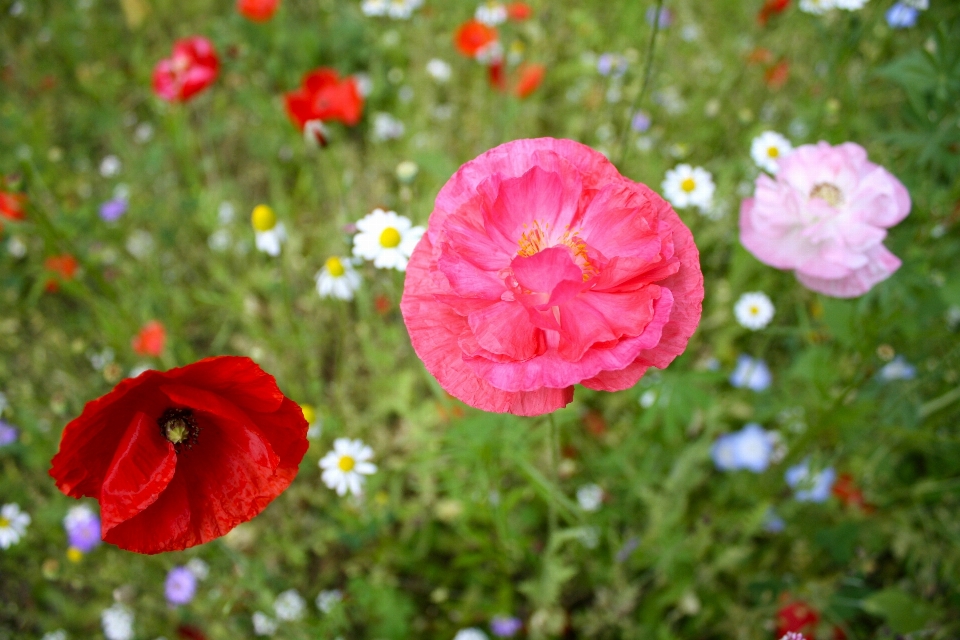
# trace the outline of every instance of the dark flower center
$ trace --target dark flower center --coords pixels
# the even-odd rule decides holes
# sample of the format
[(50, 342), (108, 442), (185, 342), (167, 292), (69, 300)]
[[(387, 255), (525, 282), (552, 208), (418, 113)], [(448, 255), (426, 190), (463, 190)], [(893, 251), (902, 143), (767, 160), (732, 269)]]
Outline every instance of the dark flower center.
[(192, 448), (197, 442), (200, 429), (191, 409), (170, 407), (166, 409), (157, 421), (162, 436), (175, 445), (176, 451), (179, 453), (183, 447)]

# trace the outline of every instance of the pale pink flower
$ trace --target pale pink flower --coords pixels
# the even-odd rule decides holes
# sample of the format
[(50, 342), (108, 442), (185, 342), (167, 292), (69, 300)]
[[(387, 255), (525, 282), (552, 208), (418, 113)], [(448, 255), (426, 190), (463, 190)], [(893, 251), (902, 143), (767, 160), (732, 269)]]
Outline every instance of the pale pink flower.
[(782, 159), (776, 176), (759, 175), (754, 196), (741, 204), (740, 241), (760, 261), (779, 269), (794, 270), (799, 281), (809, 289), (834, 297), (848, 298), (862, 295), (899, 268), (902, 262), (882, 244), (888, 229), (905, 218), (911, 209), (910, 197), (905, 187), (884, 168), (868, 161), (866, 151), (858, 145), (850, 142), (833, 147), (824, 141), (814, 145), (803, 145)]
[(468, 404), (489, 411), (538, 416), (570, 403), (575, 383), (599, 390), (616, 391), (632, 387), (650, 366), (664, 368), (682, 352), (700, 320), (704, 284), (692, 235), (669, 205), (646, 186), (625, 179), (603, 155), (577, 142), (544, 138), (506, 143), (465, 164), (440, 191), (426, 232), (409, 261), (401, 308), (415, 350), (445, 390)]

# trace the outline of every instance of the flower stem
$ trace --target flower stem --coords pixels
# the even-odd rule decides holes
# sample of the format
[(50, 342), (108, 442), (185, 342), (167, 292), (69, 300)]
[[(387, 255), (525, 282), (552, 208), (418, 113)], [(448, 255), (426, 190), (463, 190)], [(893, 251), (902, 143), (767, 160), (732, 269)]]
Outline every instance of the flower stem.
[[(548, 415), (548, 436), (547, 438), (550, 469), (550, 480), (558, 492), (560, 487), (558, 468), (560, 453), (558, 427), (553, 412)], [(558, 510), (555, 494), (551, 491), (548, 503), (548, 540), (552, 539), (557, 528)]]
[(621, 168), (628, 156), (630, 144), (633, 138), (631, 124), (634, 115), (642, 104), (648, 90), (652, 73), (652, 65), (654, 56), (656, 40), (660, 30), (660, 23), (664, 0), (658, 0), (655, 9), (651, 35), (648, 44), (641, 88), (627, 112), (620, 138), (620, 144), (614, 164)]

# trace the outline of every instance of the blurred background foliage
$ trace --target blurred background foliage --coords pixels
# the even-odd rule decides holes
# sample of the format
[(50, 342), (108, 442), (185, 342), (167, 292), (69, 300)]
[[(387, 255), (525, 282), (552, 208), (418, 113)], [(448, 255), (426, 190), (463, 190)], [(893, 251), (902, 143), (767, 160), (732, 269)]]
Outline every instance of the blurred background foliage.
[[(652, 3), (631, 1), (533, 2), (533, 19), (502, 27), (505, 49), (548, 68), (544, 84), (525, 101), (490, 89), (483, 65), (456, 55), (451, 34), (476, 8), (473, 2), (428, 2), (409, 20), (364, 17), (357, 1), (287, 0), (268, 24), (248, 23), (228, 0), (0, 1), (0, 175), (29, 198), (25, 222), (5, 222), (0, 253), (0, 388), (10, 403), (4, 418), (22, 430), (18, 441), (0, 449), (0, 502), (16, 502), (34, 518), (23, 542), (0, 553), (0, 638), (33, 638), (62, 627), (74, 638), (100, 637), (100, 612), (118, 598), (135, 611), (137, 638), (174, 637), (183, 622), (213, 638), (252, 637), (251, 614), (293, 587), (310, 601), (322, 590), (341, 589), (346, 599), (325, 615), (311, 606), (302, 621), (280, 625), (280, 638), (451, 638), (459, 627), (486, 626), (494, 613), (519, 615), (529, 637), (636, 638), (772, 638), (784, 603), (803, 601), (821, 613), (817, 638), (957, 637), (960, 632), (960, 273), (960, 4), (935, 0), (913, 29), (892, 30), (884, 19), (887, 0), (873, 0), (861, 11), (812, 16), (793, 8), (758, 27), (759, 0), (668, 0), (673, 22), (660, 33), (646, 109), (654, 124), (643, 135), (631, 134), (621, 172), (658, 189), (665, 171), (682, 160), (712, 171), (722, 217), (681, 211), (700, 248), (707, 289), (702, 324), (683, 357), (628, 391), (608, 395), (578, 388), (575, 402), (555, 416), (561, 442), (551, 443), (546, 420), (482, 414), (447, 398), (414, 357), (399, 311), (403, 274), (362, 267), (363, 286), (352, 303), (319, 298), (312, 279), (328, 255), (349, 255), (349, 225), (379, 205), (425, 224), (437, 191), (460, 164), (504, 140), (545, 135), (574, 138), (614, 155), (641, 84)], [(139, 364), (163, 368), (224, 352), (249, 355), (275, 376), (288, 396), (317, 407), (323, 427), (292, 487), (260, 516), (223, 540), (181, 553), (146, 558), (103, 546), (71, 563), (61, 520), (73, 502), (58, 493), (46, 472), (65, 423)], [(857, 300), (831, 300), (805, 290), (789, 275), (761, 265), (737, 243), (737, 211), (757, 172), (749, 156), (749, 141), (766, 128), (782, 132), (796, 143), (855, 141), (903, 181), (913, 197), (913, 212), (886, 240), (905, 265), (892, 278)], [(333, 124), (330, 147), (312, 150), (284, 114), (282, 96), (318, 65), (371, 80), (363, 122), (353, 129)], [(166, 105), (151, 94), (151, 71), (176, 38), (199, 34), (212, 40), (223, 63), (216, 85), (186, 105)], [(709, 456), (713, 440), (752, 421), (781, 432), (787, 453), (763, 474), (717, 472)], [(361, 437), (374, 448), (379, 467), (362, 501), (339, 498), (322, 484), (317, 462), (338, 436)], [(866, 504), (796, 502), (783, 479), (784, 469), (806, 459), (852, 477)], [(171, 610), (162, 597), (166, 570), (197, 556), (212, 568), (193, 604)], [(291, 236), (278, 259), (256, 252), (247, 214), (258, 202), (273, 206)], [(751, 333), (732, 319), (735, 298), (752, 290), (769, 293), (778, 311), (771, 327)], [(764, 392), (733, 388), (727, 379), (742, 352), (768, 361), (774, 384)], [(140, 327), (155, 318), (167, 328), (168, 348), (155, 360), (135, 355), (129, 342)], [(47, 257), (70, 253), (80, 262), (77, 277), (49, 293)], [(97, 211), (121, 186), (128, 191), (129, 211), (116, 224), (104, 224)], [(377, 143), (370, 123), (382, 111), (406, 125), (402, 138)], [(624, 55), (627, 73), (617, 80), (596, 73), (596, 56), (606, 51)], [(877, 373), (896, 353), (917, 367), (913, 379), (887, 381)], [(605, 501), (597, 512), (584, 512), (574, 496), (588, 482), (602, 486)], [(424, 69), (432, 57), (452, 64), (452, 81), (437, 84)], [(409, 187), (394, 176), (399, 161), (420, 167)], [(115, 177), (99, 171), (107, 155), (122, 163)], [(784, 520), (782, 532), (768, 530), (771, 508)]]

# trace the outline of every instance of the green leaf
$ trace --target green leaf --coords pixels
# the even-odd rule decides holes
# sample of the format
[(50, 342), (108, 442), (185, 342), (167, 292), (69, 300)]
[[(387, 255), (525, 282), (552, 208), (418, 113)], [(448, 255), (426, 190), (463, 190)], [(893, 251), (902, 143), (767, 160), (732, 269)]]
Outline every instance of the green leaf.
[(897, 588), (888, 588), (872, 595), (861, 602), (864, 610), (873, 615), (884, 618), (895, 633), (909, 633), (924, 629), (934, 616), (933, 608), (927, 603), (912, 596)]

